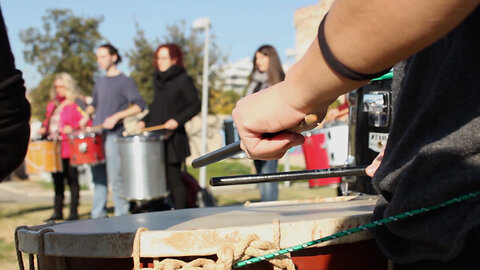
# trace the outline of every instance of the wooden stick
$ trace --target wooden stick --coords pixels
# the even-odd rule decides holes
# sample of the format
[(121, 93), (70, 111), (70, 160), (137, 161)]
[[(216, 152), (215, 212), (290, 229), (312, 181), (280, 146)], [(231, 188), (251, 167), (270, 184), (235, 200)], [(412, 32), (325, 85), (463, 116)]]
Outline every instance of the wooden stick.
[(159, 130), (166, 129), (166, 128), (165, 124), (161, 124), (161, 125), (152, 126), (147, 128), (143, 128), (141, 132), (146, 132), (155, 131)]

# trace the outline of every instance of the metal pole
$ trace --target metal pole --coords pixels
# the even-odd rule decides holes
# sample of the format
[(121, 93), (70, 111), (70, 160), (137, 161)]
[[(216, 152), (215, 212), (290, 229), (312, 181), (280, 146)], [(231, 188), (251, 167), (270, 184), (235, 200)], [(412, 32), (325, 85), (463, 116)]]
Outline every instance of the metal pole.
[[(202, 97), (201, 116), (202, 120), (201, 143), (202, 143), (201, 154), (204, 155), (207, 153), (207, 128), (208, 106), (208, 91), (209, 59), (209, 31), (210, 23), (209, 20), (204, 29), (205, 34), (204, 47), (203, 72), (202, 93)], [(206, 166), (200, 168), (199, 177), (199, 183), (202, 188), (206, 188)]]

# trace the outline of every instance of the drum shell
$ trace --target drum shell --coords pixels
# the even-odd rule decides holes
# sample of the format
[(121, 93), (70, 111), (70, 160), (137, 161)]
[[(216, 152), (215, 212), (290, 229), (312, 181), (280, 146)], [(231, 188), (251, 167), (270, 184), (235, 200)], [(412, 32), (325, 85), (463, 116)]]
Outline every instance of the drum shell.
[(85, 164), (92, 165), (100, 164), (105, 162), (104, 143), (103, 135), (99, 133), (89, 132), (80, 132), (69, 135), (70, 157), (70, 164), (73, 166), (77, 166)]
[(165, 157), (165, 145), (163, 140), (160, 136), (150, 135), (147, 136), (141, 135), (136, 136), (122, 137), (115, 138), (118, 144), (121, 163), (121, 170), (123, 185), (123, 196), (129, 200), (150, 200), (167, 196), (166, 180)]
[[(373, 93), (386, 93), (391, 98), (391, 89), (392, 79), (386, 79), (373, 82), (355, 90), (353, 96), (355, 100), (353, 105), (350, 104), (350, 111), (351, 111), (349, 123), (349, 144), (348, 148), (349, 156), (354, 162), (348, 165), (352, 166), (365, 165), (369, 165), (375, 158), (378, 154), (380, 150), (374, 151), (370, 147), (369, 139), (372, 134), (382, 134), (387, 137), (389, 132), (392, 119), (392, 114), (393, 112), (391, 103), (387, 106), (388, 113), (387, 126), (376, 127), (369, 124), (368, 113), (364, 111), (364, 96)], [(356, 177), (350, 177), (344, 178), (348, 182), (354, 183), (349, 188), (353, 190), (368, 194), (377, 194), (373, 187), (371, 178), (367, 176), (360, 176)], [(349, 104), (351, 102), (349, 97)]]
[[(327, 129), (315, 129), (303, 133), (305, 140), (302, 145), (302, 149), (304, 154), (306, 166), (307, 170), (319, 169), (323, 169), (330, 168), (329, 163), (329, 158), (327, 148)], [(310, 179), (309, 182), (309, 187), (317, 187), (321, 186), (332, 185), (340, 183), (341, 179), (340, 177), (332, 177), (328, 178)]]
[[(133, 269), (132, 257), (136, 230), (140, 227), (146, 227), (150, 231), (143, 232), (138, 241), (142, 267), (152, 267), (152, 258), (175, 258), (187, 261), (205, 257), (215, 260), (215, 255), (224, 243), (239, 243), (251, 234), (257, 234), (262, 241), (273, 241), (275, 232), (272, 220), (279, 219), (280, 248), (290, 247), (370, 222), (371, 216), (376, 200), (366, 199), (351, 201), (352, 197), (345, 196), (333, 198), (323, 198), (315, 202), (307, 201), (272, 202), (211, 208), (189, 209), (178, 211), (163, 211), (102, 219), (87, 220), (18, 228), (16, 233), (19, 251), (35, 254), (45, 254), (46, 269), (66, 269), (71, 270), (84, 269), (95, 270), (106, 269), (129, 270)], [(381, 253), (370, 233), (366, 231), (362, 231), (305, 249), (290, 253), (297, 270), (322, 269), (320, 270), (351, 269), (387, 270), (387, 260)], [(272, 269), (268, 263), (259, 263), (244, 268), (251, 270)], [(64, 268), (58, 268), (59, 264), (64, 264)]]
[(63, 172), (61, 157), (61, 142), (42, 140), (37, 141), (32, 141), (29, 143), (27, 153), (25, 158), (26, 172), (27, 174), (31, 174), (49, 172)]

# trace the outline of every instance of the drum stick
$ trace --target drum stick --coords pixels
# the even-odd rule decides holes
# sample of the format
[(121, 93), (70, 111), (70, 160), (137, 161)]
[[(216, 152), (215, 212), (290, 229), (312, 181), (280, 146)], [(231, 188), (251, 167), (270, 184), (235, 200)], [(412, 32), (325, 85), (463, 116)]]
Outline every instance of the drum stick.
[[(233, 156), (242, 152), (240, 145), (240, 141), (238, 141), (233, 143), (226, 146), (204, 155), (192, 161), (192, 167), (197, 168), (208, 165), (227, 158)], [(310, 115), (305, 116), (303, 120), (298, 125), (293, 128), (286, 130), (286, 132), (293, 132), (298, 133), (309, 130), (315, 128), (318, 124), (318, 119), (317, 115), (313, 114), (308, 114)], [(271, 136), (273, 134), (266, 134), (267, 136)]]
[(323, 178), (349, 176), (365, 176), (367, 175), (365, 171), (366, 166), (361, 166), (357, 167), (348, 167), (334, 168), (310, 170), (288, 172), (270, 173), (266, 174), (244, 175), (221, 177), (214, 177), (210, 179), (210, 186), (219, 186), (236, 185), (249, 184), (273, 182), (301, 180)]
[(166, 129), (166, 125), (165, 124), (161, 124), (161, 125), (152, 126), (147, 128), (143, 128), (141, 132), (148, 132), (155, 131), (159, 130)]
[(160, 124), (162, 125), (158, 125), (146, 128), (141, 129), (139, 132), (129, 133), (126, 131), (125, 130), (122, 134), (122, 136), (129, 136), (138, 135), (144, 132), (148, 132), (155, 131), (159, 130), (166, 129), (166, 128), (165, 124)]

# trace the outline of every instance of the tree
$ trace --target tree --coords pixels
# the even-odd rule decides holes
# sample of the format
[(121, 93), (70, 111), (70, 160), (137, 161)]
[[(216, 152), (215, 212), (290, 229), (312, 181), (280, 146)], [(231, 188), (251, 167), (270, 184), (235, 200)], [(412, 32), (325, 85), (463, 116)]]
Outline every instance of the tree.
[(135, 48), (129, 51), (126, 55), (129, 60), (129, 65), (133, 70), (130, 75), (134, 79), (136, 83), (140, 93), (147, 104), (151, 103), (153, 99), (154, 90), (153, 89), (153, 78), (154, 68), (152, 64), (152, 60), (154, 53), (154, 49), (153, 45), (149, 43), (145, 36), (144, 32), (136, 23), (136, 30), (137, 32), (134, 39)]
[[(142, 95), (147, 103), (151, 103), (153, 96), (153, 86), (152, 81), (154, 69), (152, 65), (152, 60), (155, 50), (160, 44), (167, 43), (173, 43), (180, 46), (184, 55), (184, 64), (188, 74), (194, 78), (195, 85), (199, 91), (199, 97), (202, 86), (203, 62), (203, 40), (200, 38), (201, 32), (193, 30), (187, 35), (184, 20), (180, 23), (166, 26), (167, 33), (161, 41), (157, 39), (153, 42), (148, 41), (144, 35), (144, 31), (137, 26), (137, 33), (134, 40), (135, 48), (126, 54), (129, 59), (129, 66), (134, 70), (130, 75), (136, 82)], [(209, 81), (210, 94), (209, 103), (209, 113), (222, 113), (226, 111), (230, 113), (236, 100), (232, 104), (226, 104), (228, 99), (221, 99), (222, 95), (221, 87), (222, 85), (218, 75), (219, 69), (210, 70)], [(220, 66), (226, 59), (214, 41), (213, 36), (209, 54), (209, 60), (210, 66)], [(231, 108), (226, 110), (224, 108)]]
[(84, 95), (89, 95), (92, 90), (95, 76), (98, 70), (94, 51), (99, 42), (103, 39), (98, 30), (99, 25), (104, 18), (84, 18), (76, 16), (68, 9), (52, 9), (47, 11), (47, 15), (42, 18), (43, 24), (42, 30), (32, 27), (20, 32), (20, 37), (22, 41), (28, 49), (24, 51), (24, 57), (26, 62), (36, 65), (38, 71), (43, 78), (37, 87), (32, 90), (29, 94), (33, 108), (32, 115), (37, 118), (43, 118), (45, 108), (48, 101), (48, 95), (53, 78), (53, 74), (60, 72), (69, 72), (76, 80)]
[[(179, 24), (167, 25), (167, 34), (164, 38), (166, 43), (173, 43), (177, 44), (181, 47), (184, 54), (184, 63), (188, 73), (193, 77), (197, 88), (201, 91), (202, 87), (203, 63), (203, 40), (200, 38), (201, 34), (199, 30), (192, 30), (187, 37), (186, 30), (185, 21), (181, 21)], [(209, 59), (210, 72), (209, 77), (209, 113), (222, 113), (218, 110), (218, 106), (213, 106), (213, 104), (217, 103), (219, 98), (222, 94), (222, 84), (219, 75), (220, 69), (212, 69), (211, 66), (221, 66), (226, 60), (226, 58), (221, 51), (215, 41), (215, 37), (213, 34), (210, 38)]]

